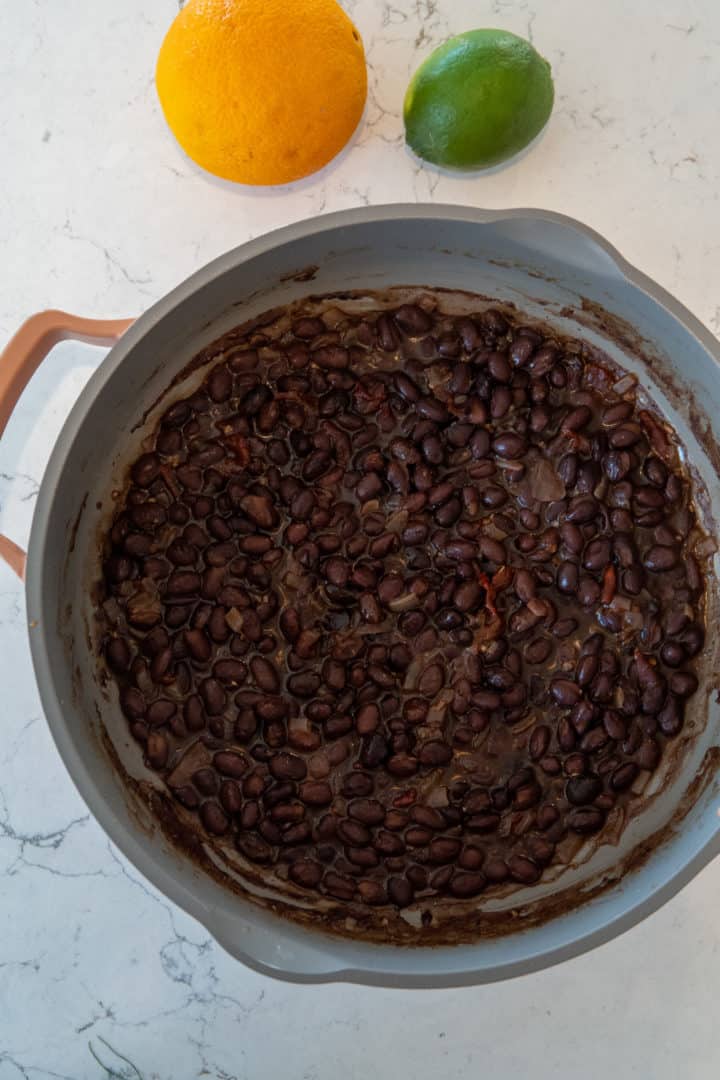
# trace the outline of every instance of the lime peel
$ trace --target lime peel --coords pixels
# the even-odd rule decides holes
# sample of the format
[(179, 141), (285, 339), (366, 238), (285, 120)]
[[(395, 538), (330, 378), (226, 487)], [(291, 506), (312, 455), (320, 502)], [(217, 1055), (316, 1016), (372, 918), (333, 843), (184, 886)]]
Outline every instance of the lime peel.
[(545, 126), (553, 108), (554, 89), (550, 66), (529, 41), (509, 32), (495, 29), (478, 29), (453, 37), (434, 51), (417, 70), (409, 85), (404, 102), (405, 134), (410, 148), (421, 158), (437, 165), (460, 169), (487, 168), (507, 160), (526, 147)]

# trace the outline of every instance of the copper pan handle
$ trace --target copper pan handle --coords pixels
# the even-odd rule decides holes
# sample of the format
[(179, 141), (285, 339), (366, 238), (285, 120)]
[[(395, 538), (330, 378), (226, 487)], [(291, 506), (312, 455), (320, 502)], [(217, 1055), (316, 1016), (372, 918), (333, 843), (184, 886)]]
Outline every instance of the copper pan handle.
[[(57, 310), (48, 310), (30, 316), (11, 339), (0, 355), (0, 438), (21, 395), (37, 367), (57, 343), (69, 339), (100, 346), (111, 346), (135, 320), (130, 319), (100, 320), (84, 318)], [(26, 553), (15, 543), (0, 533), (0, 557), (20, 578), (24, 578)]]

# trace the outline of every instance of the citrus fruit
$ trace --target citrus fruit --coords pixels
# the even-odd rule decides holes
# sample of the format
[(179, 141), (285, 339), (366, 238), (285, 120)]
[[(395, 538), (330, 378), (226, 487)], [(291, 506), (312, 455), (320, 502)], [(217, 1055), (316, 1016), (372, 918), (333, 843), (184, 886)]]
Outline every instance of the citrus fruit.
[(524, 148), (543, 128), (551, 113), (554, 95), (550, 66), (528, 41), (511, 33), (495, 29), (482, 29), (467, 32), (452, 38), (433, 52), (423, 63), (413, 77), (405, 97), (404, 116), (407, 143), (418, 156), (433, 163), (454, 168), (471, 169), (488, 167), (506, 160)]
[(282, 184), (310, 174), (328, 163), (348, 142), (362, 115), (368, 87), (363, 45), (359, 33), (335, 0), (189, 0), (173, 21), (160, 50), (156, 73), (157, 90), (166, 119), (181, 147), (199, 166), (224, 179), (255, 185)]

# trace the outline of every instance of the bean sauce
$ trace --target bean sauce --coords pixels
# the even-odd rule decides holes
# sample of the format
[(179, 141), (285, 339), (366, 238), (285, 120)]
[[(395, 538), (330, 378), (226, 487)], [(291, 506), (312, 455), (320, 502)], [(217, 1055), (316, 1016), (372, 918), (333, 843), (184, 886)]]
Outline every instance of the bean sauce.
[(620, 820), (683, 728), (704, 641), (704, 584), (691, 482), (680, 465), (674, 436), (637, 404), (631, 381), (610, 370), (584, 345), (490, 307), (462, 317), (446, 315), (427, 291), (414, 303), (352, 315), (316, 302), (214, 344), (207, 375), (197, 391), (170, 406), (132, 466), (104, 545), (104, 657), (133, 737), (193, 827), (303, 892), (322, 894), (341, 904), (403, 907), (432, 896), (470, 902), (493, 888), (529, 888), (576, 842)]

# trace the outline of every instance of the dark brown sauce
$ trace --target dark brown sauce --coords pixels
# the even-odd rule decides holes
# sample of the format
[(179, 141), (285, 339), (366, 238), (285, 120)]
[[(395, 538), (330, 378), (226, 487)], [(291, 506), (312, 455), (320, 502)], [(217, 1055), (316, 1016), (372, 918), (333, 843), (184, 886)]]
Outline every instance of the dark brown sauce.
[(453, 901), (539, 880), (546, 864), (567, 863), (587, 835), (617, 833), (683, 721), (684, 701), (696, 685), (693, 660), (703, 643), (704, 581), (694, 550), (700, 534), (675, 438), (651, 413), (634, 408), (634, 385), (584, 345), (487, 309), (475, 318), (442, 315), (428, 292), (417, 307), (353, 316), (326, 310), (323, 323), (276, 311), (218, 342), (193, 363), (215, 362), (198, 392), (167, 410), (148, 452), (139, 460), (108, 540), (106, 642), (132, 732), (191, 819), (198, 813), (207, 832), (292, 884), (340, 901), (357, 915), (448, 896)]

